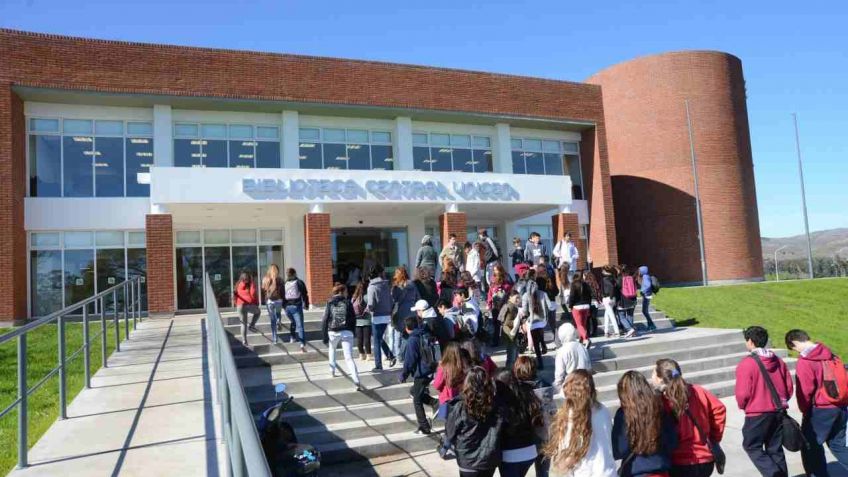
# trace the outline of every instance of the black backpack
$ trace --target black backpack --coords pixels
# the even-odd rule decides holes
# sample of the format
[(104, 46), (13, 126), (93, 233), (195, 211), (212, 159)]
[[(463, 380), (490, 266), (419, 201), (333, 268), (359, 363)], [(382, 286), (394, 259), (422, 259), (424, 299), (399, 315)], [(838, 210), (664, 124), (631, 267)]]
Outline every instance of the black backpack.
[(330, 304), (328, 329), (332, 331), (340, 330), (345, 328), (347, 323), (347, 303), (343, 300), (337, 300)]
[(650, 276), (651, 282), (651, 288), (652, 294), (656, 294), (660, 291), (661, 287), (660, 283), (656, 276)]
[(483, 259), (486, 264), (490, 263), (500, 258), (500, 252), (497, 245), (493, 239), (487, 237), (479, 242), (483, 245), (484, 253)]
[(425, 332), (420, 334), (419, 339), (419, 350), (420, 368), (426, 370), (427, 374), (431, 374), (436, 371), (438, 364), (436, 357), (435, 345), (434, 345), (432, 336), (428, 333)]

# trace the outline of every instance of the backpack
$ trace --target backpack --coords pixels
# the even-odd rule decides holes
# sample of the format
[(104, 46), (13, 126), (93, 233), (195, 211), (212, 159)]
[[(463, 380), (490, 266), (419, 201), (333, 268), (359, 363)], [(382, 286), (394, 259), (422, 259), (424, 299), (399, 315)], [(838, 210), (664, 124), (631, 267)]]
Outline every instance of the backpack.
[(660, 282), (659, 281), (656, 276), (650, 276), (651, 282), (651, 290), (653, 294), (657, 294), (661, 288)]
[(332, 331), (340, 330), (346, 328), (347, 316), (347, 305), (344, 300), (336, 300), (330, 304), (329, 317), (328, 329)]
[(424, 370), (429, 374), (435, 372), (438, 363), (436, 356), (435, 346), (429, 333), (421, 333), (419, 340), (419, 367)]
[(297, 300), (301, 298), (301, 294), (299, 286), (299, 280), (290, 280), (285, 283), (284, 289), (285, 291), (284, 296), (286, 300)]
[(834, 354), (831, 360), (822, 361), (823, 382), (817, 393), (829, 403), (838, 407), (843, 407), (848, 405), (848, 371), (846, 371), (843, 361)]
[(492, 262), (496, 260), (500, 257), (500, 253), (494, 241), (487, 237), (486, 239), (479, 241), (483, 246), (483, 261), (487, 264)]
[(633, 277), (629, 275), (625, 275), (622, 279), (622, 283), (621, 294), (626, 298), (631, 299), (635, 299), (637, 295), (636, 286), (635, 281)]

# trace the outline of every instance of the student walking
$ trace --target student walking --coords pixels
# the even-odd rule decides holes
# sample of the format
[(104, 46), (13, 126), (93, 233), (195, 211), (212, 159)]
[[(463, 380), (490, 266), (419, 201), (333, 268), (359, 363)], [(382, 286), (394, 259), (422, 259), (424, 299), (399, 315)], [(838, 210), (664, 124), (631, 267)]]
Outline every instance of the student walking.
[(609, 410), (597, 400), (596, 388), (590, 371), (577, 370), (570, 374), (561, 387), (554, 389), (562, 391), (565, 397), (563, 405), (556, 414), (550, 427), (548, 440), (544, 448), (544, 453), (550, 461), (554, 475), (572, 477), (612, 477), (617, 476), (612, 448), (612, 420)]
[(508, 296), (506, 303), (501, 308), (497, 319), (501, 323), (502, 333), (506, 346), (506, 367), (511, 369), (518, 355), (516, 339), (520, 328), (519, 309), (521, 302), (521, 294), (515, 290), (511, 290)]
[(298, 278), (294, 268), (288, 268), (286, 272), (286, 280), (284, 284), (284, 291), (283, 302), (284, 310), (290, 322), (290, 343), (295, 343), (295, 333), (297, 333), (297, 338), (300, 342), (301, 352), (306, 353), (306, 345), (304, 323), (303, 310), (309, 308), (310, 304), (308, 292), (305, 283)]
[(417, 317), (406, 317), (405, 322), (405, 327), (408, 338), (405, 353), (403, 370), (399, 382), (405, 382), (409, 377), (413, 377), (413, 385), (410, 390), (418, 425), (415, 434), (431, 434), (431, 426), (423, 407), (425, 405), (430, 406), (435, 414), (438, 409), (439, 401), (430, 396), (428, 389), (437, 365), (434, 353), (430, 344), (430, 336), (423, 327), (419, 327)]
[(543, 257), (547, 256), (548, 252), (545, 244), (541, 242), (541, 238), (540, 234), (536, 232), (532, 232), (524, 249), (524, 261), (532, 266), (536, 266), (540, 264)]
[(618, 326), (618, 322), (615, 311), (616, 301), (614, 269), (609, 265), (605, 265), (602, 269), (602, 282), (601, 291), (602, 303), (604, 307), (604, 333), (606, 337), (620, 336), (620, 330)]
[[(535, 280), (529, 281), (522, 299), (521, 309), (521, 317), (527, 317), (527, 325), (537, 360), (537, 368), (540, 370), (544, 369), (544, 364), (542, 359), (542, 355), (547, 352), (544, 336), (544, 329), (547, 324), (547, 312), (555, 307), (550, 301), (545, 291), (541, 290)], [(528, 278), (532, 273), (532, 269), (528, 274)]]
[(481, 246), (479, 243), (472, 244), (467, 241), (464, 247), (465, 255), (465, 271), (469, 273), (474, 281), (478, 283), (481, 283), (483, 276), (484, 265), (482, 261), (482, 257), (480, 252)]
[(490, 335), (489, 345), (494, 348), (500, 346), (501, 328), (499, 317), (500, 310), (506, 303), (508, 294), (512, 288), (512, 284), (508, 281), (508, 276), (502, 265), (498, 263), (494, 267), (491, 281), (487, 296), (487, 304), (490, 316), (493, 321), (493, 332), (491, 337)]
[(650, 302), (653, 298), (653, 287), (652, 278), (649, 274), (648, 266), (639, 266), (639, 275), (640, 291), (642, 298), (642, 313), (647, 322), (648, 330), (652, 331), (656, 329), (656, 327), (651, 318), (650, 313)]
[(588, 349), (591, 344), (588, 330), (589, 316), (592, 299), (592, 291), (589, 285), (584, 282), (580, 273), (575, 273), (572, 277), (571, 283), (569, 287), (568, 308), (572, 315), (582, 344)]
[(333, 289), (333, 295), (327, 303), (322, 321), (323, 343), (328, 346), (329, 364), (332, 376), (336, 377), (336, 351), (339, 344), (341, 344), (346, 365), (357, 390), (362, 390), (356, 365), (353, 356), (353, 349), (354, 333), (356, 326), (356, 318), (351, 304), (346, 297), (347, 286), (338, 282)]
[(511, 265), (513, 269), (514, 274), (516, 281), (520, 275), (518, 268), (518, 266), (522, 264), (526, 264), (524, 257), (524, 248), (521, 239), (518, 237), (514, 237), (513, 242), (513, 249), (510, 255), (511, 261)]
[(785, 336), (785, 342), (788, 349), (798, 352), (799, 356), (795, 371), (796, 379), (796, 397), (799, 409), (802, 413), (802, 430), (809, 446), (800, 450), (804, 468), (808, 475), (818, 477), (829, 475), (823, 447), (826, 442), (834, 456), (843, 467), (848, 468), (848, 447), (846, 447), (846, 430), (848, 391), (845, 387), (847, 378), (843, 362), (824, 343), (814, 342), (804, 330), (792, 329)]
[(426, 301), (433, 307), (438, 300), (438, 286), (428, 268), (419, 268), (417, 271), (417, 277), (413, 282), (417, 290), (419, 299), (422, 299)]
[(452, 404), (446, 426), (445, 440), (453, 444), (459, 469), (459, 477), (492, 477), (502, 460), (501, 449), (502, 430), (504, 423), (504, 408), (497, 399), (494, 382), (482, 367), (474, 366), (467, 373), (461, 394)]
[(408, 273), (406, 267), (401, 265), (397, 267), (393, 276), (391, 292), (392, 304), (391, 321), (388, 339), (390, 348), (394, 356), (403, 357), (404, 354), (402, 349), (405, 318), (409, 316), (415, 316), (415, 312), (410, 310), (420, 298), (419, 292), (415, 284), (410, 278)]
[(688, 383), (684, 380), (679, 364), (671, 359), (660, 359), (656, 363), (652, 378), (654, 386), (662, 393), (664, 408), (676, 417), (677, 423), (678, 446), (672, 454), (672, 466), (669, 477), (710, 477), (716, 466), (716, 459), (710, 447), (720, 443), (724, 432), (726, 421), (726, 407), (716, 396), (700, 386)]
[(635, 329), (633, 320), (637, 297), (637, 292), (636, 281), (630, 270), (626, 265), (622, 265), (615, 287), (615, 299), (620, 323), (624, 329), (626, 338), (634, 337), (638, 334)]
[(553, 251), (553, 255), (556, 262), (557, 268), (566, 268), (569, 272), (569, 277), (571, 276), (576, 272), (579, 259), (579, 252), (572, 239), (571, 231), (567, 231), (564, 235), (562, 240), (557, 243)]
[(555, 369), (553, 387), (558, 391), (566, 380), (568, 375), (579, 369), (592, 371), (592, 365), (590, 356), (586, 348), (577, 341), (577, 332), (574, 326), (570, 323), (565, 323), (559, 327), (558, 333), (561, 344), (557, 351), (555, 359)]
[(367, 362), (372, 352), (372, 329), (371, 314), (367, 310), (367, 305), (365, 299), (367, 285), (367, 281), (360, 281), (357, 285), (352, 295), (351, 302), (356, 320), (356, 341), (360, 359), (364, 362)]
[[(541, 263), (536, 269), (536, 281), (539, 288), (545, 292), (549, 300), (552, 305), (552, 309), (546, 309), (546, 322), (554, 338), (553, 345), (553, 349), (556, 349), (560, 344), (557, 334), (556, 301), (560, 291), (556, 283), (556, 279)], [(547, 353), (548, 348), (545, 342), (542, 347), (544, 353)], [(550, 272), (554, 272), (551, 268)]]
[(389, 366), (393, 367), (396, 363), (396, 356), (383, 339), (386, 330), (391, 321), (391, 316), (393, 304), (388, 282), (383, 277), (383, 269), (381, 265), (375, 264), (371, 271), (369, 284), (367, 288), (366, 297), (367, 310), (372, 314), (372, 343), (375, 366), (372, 371), (382, 371), (382, 353), (385, 353), (389, 361)]
[(415, 267), (416, 269), (425, 268), (429, 270), (431, 277), (435, 274), (437, 259), (437, 254), (432, 243), (432, 238), (429, 234), (422, 237), (421, 244), (416, 254)]
[[(766, 348), (768, 341), (768, 331), (761, 327), (753, 325), (744, 331), (747, 349), (752, 353), (737, 365), (735, 393), (738, 406), (745, 412), (745, 419), (742, 431), (744, 449), (753, 463), (764, 477), (786, 476), (788, 472), (782, 445), (782, 416), (793, 391), (792, 377), (785, 363), (772, 351)], [(767, 380), (770, 380), (780, 400), (780, 409), (776, 408)], [(765, 372), (760, 369), (760, 362), (764, 368)]]
[[(441, 265), (443, 271), (448, 268), (446, 265), (448, 260), (452, 261), (455, 266), (459, 268), (463, 266), (465, 261), (463, 246), (457, 241), (457, 237), (455, 233), (450, 233), (447, 245), (442, 250), (439, 255)], [(460, 270), (456, 270), (458, 273)]]
[[(259, 302), (257, 294), (256, 285), (250, 273), (246, 270), (241, 272), (240, 276), (235, 288), (234, 296), (234, 300), (242, 325), (242, 342), (244, 346), (248, 346), (247, 334), (249, 328), (252, 331), (256, 331), (255, 325), (261, 313), (259, 307)], [(252, 315), (251, 321), (248, 321), (248, 314)]]
[(460, 347), (467, 352), (472, 366), (479, 366), (486, 370), (486, 371), (490, 377), (494, 377), (494, 375), (497, 370), (497, 366), (496, 364), (489, 355), (484, 353), (480, 344), (476, 339), (468, 339), (460, 343)]
[(441, 360), (437, 368), (433, 382), (433, 387), (438, 393), (439, 408), (438, 417), (446, 419), (448, 412), (448, 403), (458, 396), (461, 390), (467, 370), (471, 368), (471, 362), (470, 357), (466, 351), (460, 347), (458, 343), (452, 342), (447, 345), (442, 354)]
[(511, 369), (503, 369), (497, 373), (496, 391), (504, 405), (505, 417), (501, 444), (502, 456), (499, 471), (501, 477), (524, 477), (536, 461), (538, 454), (537, 448), (538, 436), (546, 431), (541, 400), (535, 395), (533, 383), (519, 381), (514, 375)]
[(278, 344), (278, 334), (282, 312), (283, 294), (283, 282), (279, 275), (279, 267), (275, 264), (271, 264), (268, 268), (262, 282), (263, 297), (266, 304), (271, 324), (272, 342)]
[(601, 288), (594, 273), (590, 270), (584, 270), (582, 274), (583, 281), (588, 285), (592, 293), (592, 298), (590, 307), (590, 311), (587, 322), (587, 330), (589, 338), (596, 336), (598, 328), (597, 312), (602, 299), (602, 293)]
[(620, 380), (617, 387), (621, 407), (616, 413), (613, 421), (612, 440), (614, 458), (622, 460), (619, 476), (627, 477), (668, 476), (672, 466), (671, 455), (677, 445), (676, 425), (672, 416), (664, 411), (661, 399), (641, 373), (633, 370), (626, 372)]

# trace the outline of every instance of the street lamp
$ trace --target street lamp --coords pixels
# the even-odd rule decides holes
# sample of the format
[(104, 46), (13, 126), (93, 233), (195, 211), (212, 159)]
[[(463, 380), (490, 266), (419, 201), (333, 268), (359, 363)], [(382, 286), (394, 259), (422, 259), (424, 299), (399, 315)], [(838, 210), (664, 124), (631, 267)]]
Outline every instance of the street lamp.
[(793, 117), (795, 133), (796, 150), (797, 154), (799, 175), (801, 190), (802, 207), (805, 230), (807, 241), (808, 269), (809, 278), (814, 279), (811, 239), (809, 229), (805, 191), (805, 185), (804, 180), (801, 154), (797, 118), (797, 114), (793, 113)]
[(775, 269), (776, 277), (776, 281), (780, 282), (779, 281), (779, 276), (778, 257), (778, 253), (779, 251), (788, 247), (788, 245), (784, 245), (775, 250), (774, 255)]

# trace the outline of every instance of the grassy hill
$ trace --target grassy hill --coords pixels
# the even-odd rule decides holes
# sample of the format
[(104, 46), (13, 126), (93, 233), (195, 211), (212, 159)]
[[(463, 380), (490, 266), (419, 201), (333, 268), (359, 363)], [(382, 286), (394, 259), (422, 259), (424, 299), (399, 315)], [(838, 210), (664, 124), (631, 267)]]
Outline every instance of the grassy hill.
[(754, 324), (767, 328), (774, 347), (785, 348), (783, 336), (791, 328), (805, 329), (815, 341), (825, 341), (839, 356), (848, 357), (848, 329), (845, 325), (848, 315), (848, 278), (804, 280), (707, 287), (675, 288), (663, 288), (654, 301), (655, 306), (677, 321), (678, 325), (717, 328), (743, 329)]
[[(810, 233), (814, 257), (832, 257), (838, 252), (842, 258), (848, 258), (848, 228), (829, 229)], [(781, 250), (781, 260), (788, 260), (807, 257), (807, 247), (806, 236), (802, 235), (780, 238), (762, 238), (762, 250), (764, 258), (773, 258), (774, 251), (786, 244), (787, 248)]]

